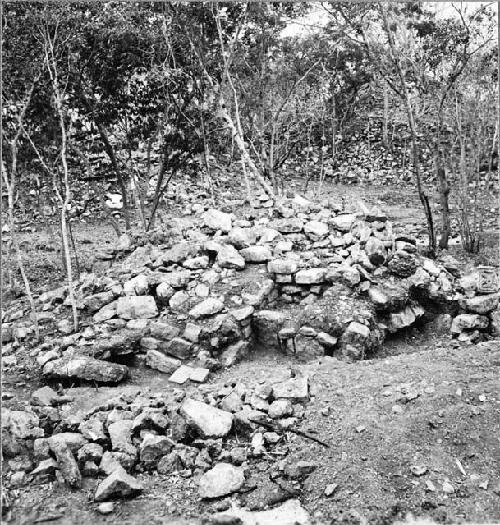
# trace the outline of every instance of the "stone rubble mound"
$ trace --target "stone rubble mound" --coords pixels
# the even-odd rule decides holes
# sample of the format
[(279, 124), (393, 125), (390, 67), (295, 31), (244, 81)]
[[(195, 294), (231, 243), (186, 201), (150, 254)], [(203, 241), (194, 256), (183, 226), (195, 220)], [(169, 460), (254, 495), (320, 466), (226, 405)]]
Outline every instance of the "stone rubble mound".
[[(86, 477), (100, 479), (92, 498), (98, 503), (136, 495), (145, 489), (139, 478), (145, 473), (197, 479), (200, 498), (211, 500), (252, 490), (258, 477), (252, 474), (253, 459), (271, 462), (272, 478), (287, 494), (296, 494), (316, 465), (307, 462), (289, 463), (286, 458), (290, 438), (302, 418), (309, 395), (308, 377), (290, 375), (272, 383), (205, 385), (211, 371), (234, 365), (258, 345), (305, 361), (327, 355), (352, 362), (375, 354), (388, 336), (423, 322), (433, 323), (461, 341), (476, 342), (500, 336), (499, 293), (483, 291), (477, 273), (460, 275), (457, 262), (449, 255), (434, 261), (422, 255), (417, 240), (395, 229), (379, 209), (346, 212), (331, 202), (315, 203), (298, 196), (281, 202), (279, 207), (263, 196), (236, 214), (192, 204), (183, 218), (173, 219), (167, 236), (160, 237), (162, 244), (141, 243), (139, 238), (122, 237), (115, 248), (96, 255), (95, 273), (82, 275), (75, 290), (81, 321), (79, 331), (74, 333), (66, 286), (48, 291), (36, 298), (43, 341), (31, 351), (45, 379), (63, 384), (116, 384), (129, 378), (131, 366), (145, 366), (168, 375), (172, 385), (198, 384), (195, 395), (176, 388), (173, 393), (122, 395), (84, 413), (73, 413), (70, 398), (46, 386), (33, 393), (28, 410), (2, 410), (2, 441), (9, 485), (14, 488), (37, 479), (56, 479), (78, 489)], [(16, 349), (29, 342), (34, 333), (28, 309), (16, 302), (2, 314), (3, 366), (16, 365)], [(274, 521), (273, 510), (247, 516), (244, 511), (236, 509), (213, 517), (213, 523), (225, 523), (232, 519)], [(308, 521), (303, 509), (290, 502), (290, 523)]]
[[(83, 274), (75, 289), (82, 320), (79, 333), (73, 333), (66, 287), (48, 291), (38, 298), (42, 326), (61, 316), (55, 328), (61, 337), (50, 337), (35, 352), (43, 374), (49, 379), (76, 379), (114, 384), (128, 377), (127, 358), (169, 375), (174, 383), (205, 382), (211, 370), (232, 365), (243, 358), (255, 343), (308, 359), (327, 354), (348, 360), (358, 360), (374, 354), (388, 335), (440, 316), (453, 335), (464, 341), (476, 341), (500, 334), (499, 293), (479, 294), (477, 275), (460, 276), (457, 263), (450, 255), (435, 261), (420, 255), (417, 240), (397, 231), (378, 208), (347, 213), (329, 200), (318, 204), (299, 196), (281, 201), (279, 208), (264, 196), (256, 200), (250, 210), (242, 209), (239, 216), (197, 204), (186, 211), (190, 215), (172, 220), (168, 244), (137, 246), (128, 235), (120, 239), (116, 247), (96, 256), (107, 265), (104, 273)], [(24, 310), (14, 308), (5, 313), (2, 340), (13, 348), (33, 332)]]

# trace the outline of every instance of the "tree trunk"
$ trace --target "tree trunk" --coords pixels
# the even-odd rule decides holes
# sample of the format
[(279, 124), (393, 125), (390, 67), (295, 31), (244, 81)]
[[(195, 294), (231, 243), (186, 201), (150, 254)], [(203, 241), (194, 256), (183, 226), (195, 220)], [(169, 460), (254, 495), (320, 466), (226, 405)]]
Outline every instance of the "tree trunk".
[(382, 3), (379, 4), (382, 16), (384, 29), (386, 33), (392, 57), (392, 60), (395, 67), (401, 84), (402, 96), (405, 106), (411, 133), (413, 163), (415, 177), (419, 198), (422, 204), (426, 218), (429, 237), (429, 249), (430, 255), (434, 257), (436, 253), (436, 243), (434, 226), (432, 212), (428, 197), (422, 185), (420, 169), (420, 163), (418, 143), (418, 136), (409, 92), (406, 84), (406, 80), (398, 57), (393, 35), (389, 26), (386, 9)]
[(465, 141), (463, 137), (460, 122), (459, 123), (459, 130), (458, 135), (460, 146), (460, 203), (461, 229), (462, 245), (465, 251), (471, 252), (472, 247), (472, 238), (470, 226), (469, 213), (468, 190), (468, 181), (466, 161), (466, 148)]
[(443, 161), (443, 156), (441, 150), (441, 133), (443, 126), (443, 119), (442, 110), (444, 102), (444, 98), (442, 98), (439, 107), (437, 117), (437, 126), (434, 149), (434, 159), (439, 187), (439, 195), (441, 207), (442, 219), (442, 231), (439, 243), (439, 249), (448, 249), (449, 238), (451, 228), (450, 225), (449, 200), (450, 188), (448, 182), (445, 167)]
[(68, 287), (68, 292), (73, 314), (73, 322), (74, 332), (78, 331), (79, 324), (78, 313), (75, 296), (74, 297), (72, 266), (67, 221), (67, 210), (70, 200), (70, 193), (68, 177), (68, 170), (66, 152), (66, 147), (67, 141), (65, 124), (64, 123), (61, 102), (59, 99), (58, 108), (60, 112), (60, 120), (62, 136), (61, 145), (61, 158), (63, 166), (64, 178), (64, 186), (65, 194), (63, 200), (59, 192), (57, 192), (60, 198), (61, 204), (61, 228), (63, 248), (65, 259)]
[(166, 169), (166, 162), (165, 158), (162, 158), (159, 170), (153, 201), (152, 208), (146, 231), (149, 231), (153, 228), (158, 207), (162, 192), (161, 190)]
[[(421, 180), (419, 151), (416, 132), (413, 126), (411, 131), (412, 149), (412, 157), (418, 194), (423, 207), (426, 218), (429, 237), (429, 249), (430, 255), (434, 257), (436, 253), (436, 242), (433, 217), (428, 196), (423, 188)], [(413, 123), (413, 116), (410, 109), (411, 119)]]
[(68, 234), (67, 217), (66, 207), (69, 202), (69, 200), (66, 195), (61, 210), (61, 231), (62, 235), (63, 249), (65, 256), (65, 261), (67, 276), (68, 288), (68, 292), (73, 314), (73, 327), (75, 332), (78, 331), (79, 322), (76, 301), (74, 294), (73, 283), (72, 267)]
[(389, 150), (388, 119), (389, 121), (389, 104), (388, 89), (387, 84), (385, 80), (382, 81), (383, 95), (383, 111), (382, 134), (382, 141), (385, 148)]
[(332, 113), (331, 117), (332, 133), (331, 141), (332, 153), (332, 161), (334, 161), (336, 156), (336, 147), (337, 125), (337, 116), (336, 103), (335, 94), (332, 97)]
[(276, 179), (274, 169), (275, 159), (274, 161), (275, 146), (276, 124), (274, 119), (272, 123), (271, 137), (269, 151), (269, 159), (268, 166), (269, 174), (273, 188), (273, 190), (276, 194), (277, 190)]
[(62, 242), (65, 260), (68, 288), (68, 293), (73, 315), (73, 328), (75, 332), (78, 331), (79, 324), (78, 311), (73, 286), (73, 279), (71, 258), (67, 222), (67, 209), (71, 198), (71, 194), (69, 184), (69, 173), (67, 161), (67, 132), (66, 125), (64, 121), (63, 96), (59, 88), (57, 65), (54, 55), (54, 44), (47, 32), (45, 39), (45, 48), (46, 60), (52, 85), (56, 110), (58, 115), (61, 134), (61, 151), (60, 153), (63, 170), (63, 177), (64, 199), (59, 191), (54, 171), (53, 182), (54, 189), (61, 205), (61, 226)]
[(225, 105), (221, 104), (220, 114), (230, 129), (234, 142), (238, 148), (241, 156), (243, 160), (249, 168), (254, 177), (271, 199), (274, 199), (274, 193), (272, 189), (261, 174), (248, 152), (240, 131), (235, 124)]
[(158, 178), (153, 201), (152, 209), (146, 231), (149, 231), (153, 228), (155, 220), (161, 197), (166, 190), (170, 181), (175, 174), (178, 168), (172, 168), (172, 171), (167, 180), (165, 184), (162, 186), (164, 178), (166, 171), (166, 154), (161, 163)]
[(146, 232), (147, 228), (144, 211), (144, 202), (142, 196), (142, 190), (138, 189), (139, 183), (138, 179), (132, 172), (131, 178), (131, 182), (132, 192), (136, 208), (139, 214), (139, 219), (141, 223), (144, 232)]
[(442, 215), (442, 231), (439, 243), (439, 249), (447, 249), (448, 247), (450, 232), (450, 222), (449, 199), (450, 188), (448, 182), (445, 168), (442, 166), (438, 166), (437, 170), (437, 174), (439, 182), (439, 190)]

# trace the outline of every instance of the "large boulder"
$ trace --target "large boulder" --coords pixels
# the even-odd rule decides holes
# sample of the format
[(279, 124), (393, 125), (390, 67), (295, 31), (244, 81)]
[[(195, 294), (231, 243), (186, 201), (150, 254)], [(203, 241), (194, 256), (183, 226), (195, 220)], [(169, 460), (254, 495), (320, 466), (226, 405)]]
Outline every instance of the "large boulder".
[(276, 219), (270, 226), (278, 231), (278, 232), (286, 234), (293, 233), (299, 233), (303, 230), (304, 224), (302, 220), (298, 218), (285, 218), (281, 219)]
[(247, 263), (263, 263), (267, 262), (272, 259), (272, 253), (269, 247), (265, 245), (256, 245), (241, 249), (240, 253)]
[(202, 475), (199, 481), (199, 485), (200, 497), (204, 499), (210, 499), (222, 497), (237, 491), (243, 486), (245, 479), (243, 469), (239, 468), (227, 463), (219, 463)]
[(210, 209), (202, 215), (202, 219), (205, 225), (212, 230), (220, 230), (223, 232), (229, 232), (232, 227), (232, 218), (231, 214), (228, 214), (215, 209)]
[(401, 284), (388, 281), (369, 288), (368, 293), (369, 298), (374, 305), (376, 310), (382, 312), (394, 312), (400, 310), (405, 307), (409, 300), (409, 294), (408, 289)]
[(160, 436), (149, 433), (144, 436), (139, 449), (140, 463), (146, 467), (151, 467), (156, 466), (161, 458), (171, 452), (175, 443), (170, 439), (164, 436)]
[(135, 249), (123, 262), (121, 266), (124, 270), (133, 271), (139, 273), (144, 270), (144, 266), (151, 263), (151, 259), (153, 254), (153, 247), (149, 245), (145, 246), (140, 246)]
[(115, 296), (112, 291), (108, 290), (108, 291), (101, 292), (96, 294), (85, 297), (83, 301), (83, 306), (88, 312), (93, 313), (97, 312), (99, 310), (104, 306), (110, 303), (114, 300)]
[(69, 486), (77, 488), (81, 486), (82, 477), (78, 465), (74, 456), (67, 443), (63, 439), (58, 439), (58, 435), (49, 437), (48, 441), (50, 449), (56, 458), (58, 468), (64, 479)]
[(244, 269), (245, 265), (245, 260), (235, 248), (231, 245), (222, 245), (218, 250), (217, 256), (216, 260), (220, 267), (223, 268)]
[(159, 339), (164, 341), (168, 341), (172, 339), (180, 334), (180, 329), (177, 327), (171, 324), (161, 320), (157, 320), (159, 321), (152, 322), (149, 327), (151, 336)]
[(156, 290), (155, 291), (156, 295), (160, 302), (164, 304), (168, 302), (175, 293), (175, 292), (174, 288), (169, 285), (168, 283), (162, 282), (156, 286)]
[(425, 311), (421, 305), (414, 303), (407, 306), (402, 310), (398, 312), (392, 313), (389, 316), (387, 325), (389, 332), (394, 333), (400, 330), (405, 329), (409, 327), (415, 323), (415, 321), (424, 315)]
[(181, 415), (185, 418), (188, 424), (203, 438), (217, 438), (226, 436), (231, 430), (233, 422), (233, 417), (231, 413), (219, 409), (202, 402), (187, 397), (182, 404), (180, 410)]
[(186, 359), (191, 357), (191, 353), (193, 345), (192, 342), (188, 341), (181, 337), (175, 337), (169, 341), (162, 344), (160, 350), (161, 350), (170, 355), (179, 359)]
[(184, 242), (175, 244), (169, 249), (162, 252), (159, 258), (159, 262), (166, 266), (173, 264), (179, 264), (189, 257), (193, 257), (198, 253), (199, 249), (199, 245), (194, 244), (182, 241)]
[(2, 407), (1, 428), (2, 426), (2, 431), (6, 431), (15, 439), (30, 439), (43, 437), (44, 431), (39, 426), (39, 418), (34, 412), (15, 410), (10, 410)]
[(274, 287), (274, 282), (270, 279), (265, 279), (261, 281), (256, 279), (256, 280), (247, 281), (241, 291), (241, 296), (245, 304), (250, 306), (257, 307), (261, 307), (271, 293)]
[(259, 237), (259, 242), (262, 243), (270, 243), (276, 240), (277, 239), (282, 237), (282, 236), (279, 231), (273, 228), (262, 227), (258, 229), (257, 233)]
[(493, 293), (495, 294), (481, 295), (465, 300), (465, 309), (469, 312), (484, 315), (494, 311), (498, 307), (499, 303), (499, 293)]
[(30, 447), (27, 445), (34, 439), (39, 442), (44, 434), (44, 430), (39, 427), (40, 423), (38, 416), (32, 412), (16, 410), (12, 411), (6, 408), (2, 408), (1, 413), (1, 425), (2, 453), (3, 457), (14, 457), (29, 452)]
[(384, 244), (381, 240), (377, 238), (372, 236), (367, 241), (365, 247), (365, 251), (367, 255), (370, 262), (371, 263), (376, 266), (382, 265), (386, 261), (387, 255), (387, 251)]
[(357, 218), (355, 214), (340, 214), (330, 220), (330, 224), (336, 229), (342, 232), (349, 232)]
[(118, 467), (106, 478), (98, 486), (94, 496), (94, 501), (103, 501), (114, 498), (121, 497), (127, 497), (135, 495), (141, 492), (143, 489), (142, 485), (134, 478), (125, 472), (124, 468)]
[(229, 233), (228, 238), (228, 242), (230, 243), (238, 249), (247, 248), (255, 244), (257, 239), (257, 235), (254, 228), (233, 227)]
[(268, 272), (278, 274), (293, 274), (297, 272), (298, 268), (297, 262), (291, 259), (273, 259), (268, 264)]
[(116, 316), (117, 310), (117, 305), (118, 301), (116, 300), (110, 303), (106, 304), (99, 309), (93, 316), (93, 321), (96, 323), (101, 323), (107, 320), (111, 319)]
[(135, 457), (136, 455), (136, 450), (132, 442), (132, 429), (133, 421), (129, 419), (124, 419), (108, 424), (108, 431), (111, 441), (112, 451), (119, 452)]
[(178, 270), (167, 273), (162, 274), (161, 282), (166, 284), (173, 288), (178, 289), (184, 288), (190, 281), (192, 276), (191, 271), (187, 269)]
[(169, 300), (168, 303), (171, 310), (178, 313), (180, 312), (184, 312), (188, 310), (190, 305), (190, 295), (186, 292), (181, 290), (176, 292)]
[(213, 315), (220, 312), (224, 309), (224, 303), (218, 299), (214, 298), (207, 298), (207, 299), (198, 304), (189, 311), (190, 316), (196, 319)]
[(33, 392), (30, 398), (31, 405), (36, 406), (54, 406), (58, 404), (59, 398), (57, 392), (48, 386), (46, 386), (38, 389)]
[(127, 377), (129, 371), (127, 366), (87, 357), (68, 359), (62, 358), (50, 361), (43, 367), (43, 375), (48, 378), (59, 379), (78, 379), (100, 383), (118, 383)]
[(307, 269), (299, 270), (295, 275), (295, 282), (298, 284), (305, 284), (310, 285), (321, 284), (325, 282), (325, 278), (327, 271), (325, 268), (311, 268)]
[(314, 241), (318, 241), (328, 236), (329, 230), (328, 224), (318, 221), (311, 221), (306, 223), (304, 227), (304, 231), (308, 238)]
[(143, 274), (139, 274), (133, 278), (123, 284), (123, 290), (126, 295), (131, 296), (135, 295), (139, 296), (148, 294), (149, 290), (149, 282), (147, 277)]
[(199, 340), (201, 345), (213, 349), (221, 349), (226, 346), (234, 343), (242, 338), (241, 330), (234, 317), (229, 314), (218, 314), (205, 323), (200, 333)]
[(405, 278), (410, 276), (416, 272), (417, 266), (415, 255), (409, 253), (405, 251), (400, 250), (395, 252), (392, 257), (388, 264), (389, 271), (396, 276)]
[(112, 333), (108, 338), (97, 340), (93, 347), (93, 356), (98, 359), (103, 359), (107, 360), (113, 357), (129, 354), (134, 352), (142, 335), (141, 331), (137, 330), (124, 329)]
[(454, 318), (452, 324), (451, 329), (451, 333), (456, 335), (462, 332), (477, 329), (483, 330), (489, 327), (489, 321), (488, 317), (477, 314), (460, 314)]
[(171, 374), (177, 370), (182, 364), (180, 360), (166, 355), (160, 351), (156, 350), (148, 350), (146, 354), (146, 365), (153, 369), (158, 370), (166, 374)]
[(331, 282), (336, 282), (348, 286), (352, 288), (356, 286), (360, 283), (361, 279), (361, 275), (358, 269), (348, 265), (340, 265), (335, 267), (329, 268), (325, 277), (326, 281)]
[(158, 315), (158, 310), (153, 296), (127, 296), (118, 298), (117, 307), (117, 313), (118, 317), (129, 320), (132, 319), (144, 319), (153, 318)]
[(310, 305), (306, 305), (299, 315), (298, 320), (299, 326), (309, 326), (315, 329), (317, 333), (322, 332), (334, 337), (340, 337), (351, 321), (354, 321), (371, 326), (375, 326), (375, 314), (373, 306), (367, 301), (353, 295), (350, 289), (343, 285), (335, 283), (324, 293), (325, 294)]
[(350, 360), (359, 360), (364, 358), (366, 351), (370, 345), (370, 330), (367, 325), (354, 321), (349, 323), (340, 340), (340, 346), (343, 358)]

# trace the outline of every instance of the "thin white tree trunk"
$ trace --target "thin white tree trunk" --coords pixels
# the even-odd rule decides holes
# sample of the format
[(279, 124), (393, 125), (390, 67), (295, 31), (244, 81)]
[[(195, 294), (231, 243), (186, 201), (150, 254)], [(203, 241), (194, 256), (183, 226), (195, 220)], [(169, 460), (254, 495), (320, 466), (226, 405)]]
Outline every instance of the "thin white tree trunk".
[(67, 132), (64, 117), (63, 100), (59, 85), (57, 69), (57, 65), (54, 54), (54, 43), (47, 31), (44, 33), (45, 39), (45, 49), (46, 61), (52, 83), (54, 98), (56, 109), (58, 115), (61, 134), (61, 161), (63, 169), (63, 178), (64, 198), (61, 194), (57, 185), (55, 172), (53, 178), (53, 184), (55, 192), (61, 204), (61, 231), (67, 277), (68, 289), (68, 293), (73, 315), (73, 325), (74, 331), (78, 331), (79, 323), (79, 318), (74, 289), (70, 248), (68, 235), (67, 218), (67, 209), (71, 198), (71, 194), (69, 184), (69, 173), (67, 161)]

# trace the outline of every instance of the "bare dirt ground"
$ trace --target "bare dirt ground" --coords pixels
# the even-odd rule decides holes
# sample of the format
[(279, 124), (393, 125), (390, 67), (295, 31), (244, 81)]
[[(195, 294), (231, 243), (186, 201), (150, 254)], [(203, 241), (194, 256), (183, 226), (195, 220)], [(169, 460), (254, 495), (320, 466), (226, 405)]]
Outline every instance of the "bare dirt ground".
[[(83, 490), (73, 491), (57, 483), (31, 484), (8, 491), (13, 506), (8, 523), (103, 524), (176, 524), (199, 523), (201, 518), (236, 503), (260, 510), (286, 497), (297, 496), (317, 523), (354, 524), (389, 524), (410, 512), (443, 523), (500, 523), (500, 344), (494, 343), (472, 346), (456, 344), (449, 336), (424, 329), (390, 341), (376, 359), (349, 364), (328, 357), (305, 365), (263, 349), (257, 350), (243, 362), (210, 378), (212, 383), (241, 382), (250, 384), (267, 379), (292, 367), (309, 375), (312, 395), (301, 428), (326, 442), (328, 448), (300, 436), (287, 434), (288, 459), (312, 461), (317, 465), (299, 494), (282, 494), (272, 479), (273, 461), (252, 460), (260, 473), (253, 491), (209, 503), (200, 503), (195, 479), (138, 474), (145, 487), (144, 494), (132, 500), (119, 501), (110, 516), (99, 515), (91, 497), (99, 480), (85, 478)], [(380, 204), (394, 223), (417, 231), (423, 229), (423, 215), (415, 195), (397, 188), (368, 188), (348, 186), (328, 186), (324, 194), (342, 195), (349, 203), (361, 198), (372, 204)], [(61, 282), (59, 242), (47, 229), (23, 234), (23, 248), (37, 292)], [(125, 385), (113, 388), (76, 387), (65, 390), (73, 398), (75, 410), (83, 410), (133, 388), (174, 393), (164, 374), (143, 368), (132, 368), (132, 376)], [(3, 387), (12, 397), (3, 401), (5, 407), (23, 407), (32, 391), (41, 385), (36, 364), (26, 348), (17, 355), (18, 367), (3, 370)], [(82, 262), (94, 251), (114, 241), (114, 234), (109, 226), (101, 224), (75, 224), (73, 229)], [(495, 264), (498, 260), (498, 233), (492, 228), (487, 237), (487, 247), (480, 256), (464, 256), (458, 246), (449, 251), (460, 258), (464, 266), (480, 263)], [(333, 484), (332, 495), (325, 495), (326, 486)]]

